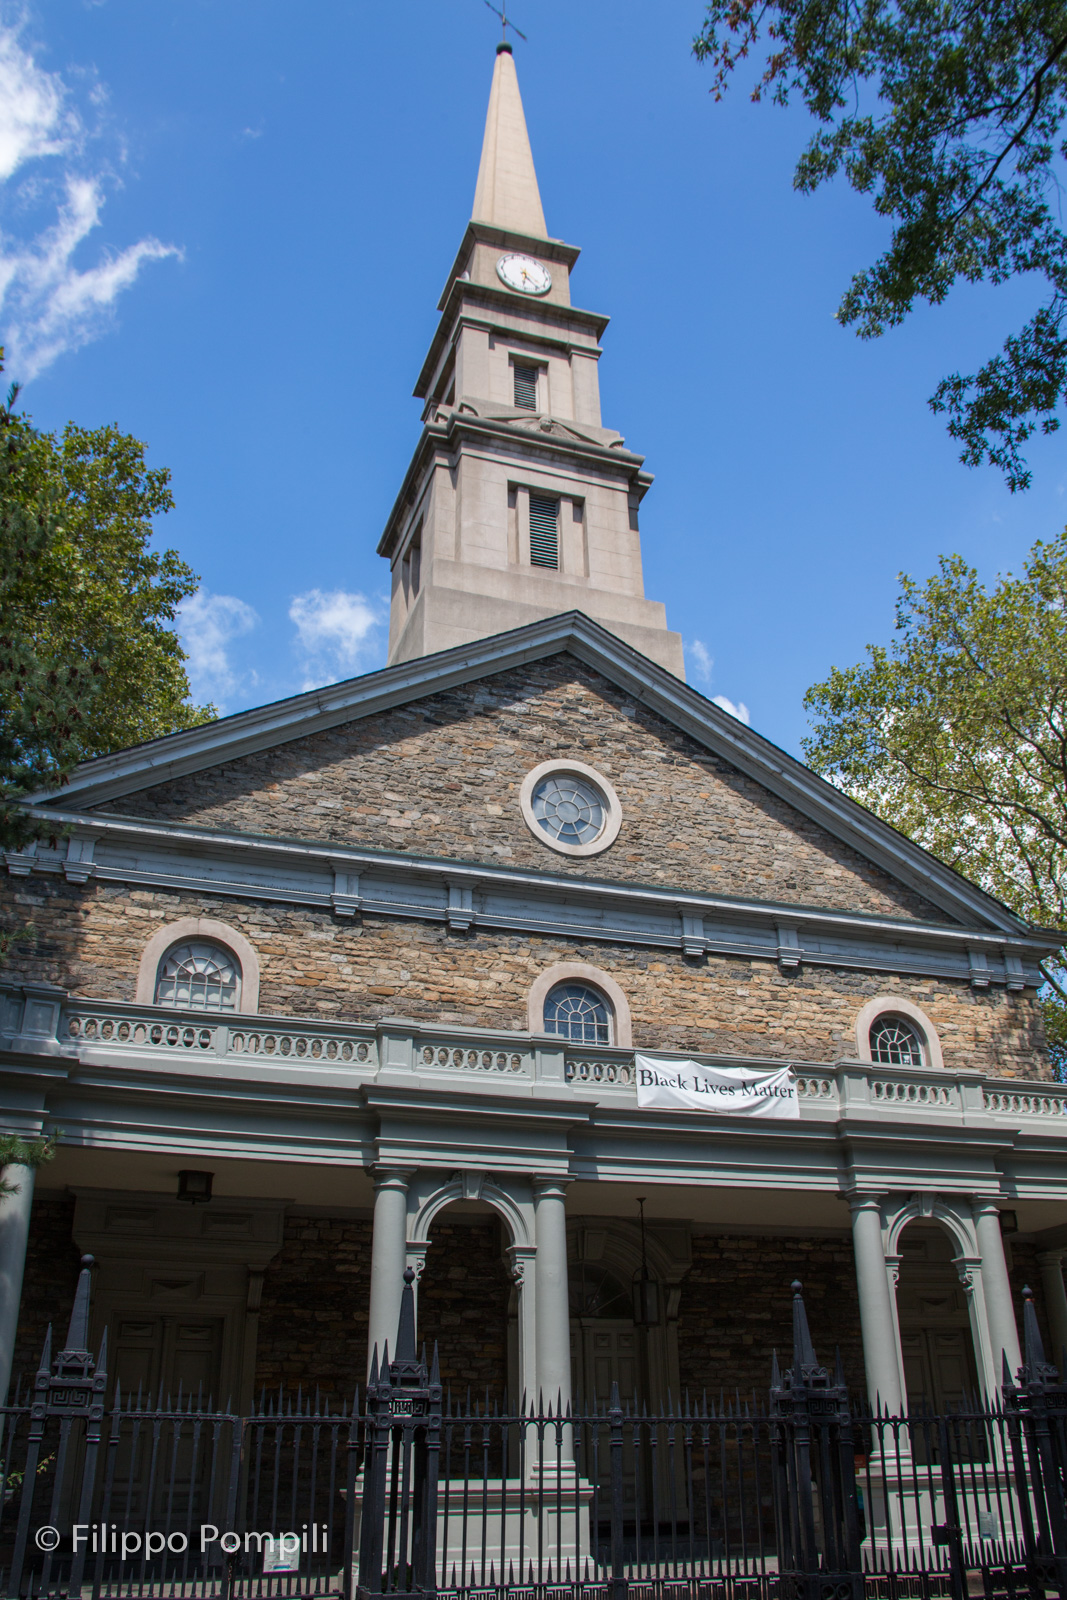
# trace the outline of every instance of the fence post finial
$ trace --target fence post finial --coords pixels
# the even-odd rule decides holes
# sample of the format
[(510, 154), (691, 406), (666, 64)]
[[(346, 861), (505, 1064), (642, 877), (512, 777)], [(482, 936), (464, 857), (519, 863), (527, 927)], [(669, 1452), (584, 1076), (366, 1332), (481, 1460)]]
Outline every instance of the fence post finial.
[(415, 1311), (413, 1285), (416, 1277), (410, 1265), (405, 1271), (394, 1361), (405, 1364), (417, 1364)]
[(823, 1376), (812, 1344), (802, 1292), (802, 1283), (795, 1279), (791, 1286), (793, 1297), (793, 1383), (807, 1382), (817, 1375)]
[(91, 1283), (91, 1269), (94, 1264), (94, 1256), (85, 1254), (81, 1259), (81, 1266), (75, 1298), (71, 1314), (63, 1357), (68, 1353), (88, 1356), (88, 1341)]

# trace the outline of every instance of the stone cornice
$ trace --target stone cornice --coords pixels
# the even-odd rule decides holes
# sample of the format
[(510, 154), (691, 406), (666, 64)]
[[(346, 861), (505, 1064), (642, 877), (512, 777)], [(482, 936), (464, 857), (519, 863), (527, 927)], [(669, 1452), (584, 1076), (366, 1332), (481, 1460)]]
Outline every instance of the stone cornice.
[(726, 761), (959, 922), (1022, 940), (1033, 948), (1056, 949), (1062, 934), (1029, 927), (1008, 909), (689, 686), (580, 612), (567, 613), (258, 708), (82, 764), (60, 792), (31, 796), (52, 817), (111, 802), (124, 795), (465, 684), (566, 651), (717, 756)]
[(1036, 962), (1051, 946), (1046, 936), (909, 921), (904, 919), (583, 878), (322, 842), (279, 839), (120, 816), (38, 809), (68, 833), (59, 848), (6, 854), (9, 874), (54, 873), (80, 883), (91, 877), (206, 896), (232, 896), (330, 909), (340, 916), (368, 915), (439, 922), (457, 930), (479, 927), (679, 950), (692, 957), (713, 953), (765, 959), (793, 972), (807, 965), (943, 976), (981, 985), (1003, 984), (1016, 989), (1041, 983)]
[(443, 311), (453, 282), (458, 278), (475, 242), (482, 242), (501, 248), (523, 250), (541, 259), (561, 262), (570, 270), (577, 261), (581, 253), (580, 248), (556, 239), (548, 239), (504, 229), (495, 225), (472, 219), (468, 224), (438, 302), (437, 310)]
[[(554, 454), (601, 469), (608, 468), (627, 477), (643, 496), (654, 479), (641, 471), (645, 457), (627, 449), (623, 444), (606, 446), (565, 433), (543, 432), (528, 426), (517, 427), (507, 421), (484, 417), (457, 409), (448, 411), (443, 419), (425, 423), (375, 553), (389, 559), (393, 554), (395, 539), (415, 503), (412, 497), (413, 486), (423, 479), (428, 455), (439, 450), (454, 451), (468, 441), (500, 446), (515, 459), (535, 455)], [(568, 419), (545, 416), (543, 421), (568, 429)]]
[(587, 329), (598, 344), (611, 320), (607, 316), (570, 305), (524, 297), (504, 288), (457, 278), (453, 280), (441, 307), (442, 317), (431, 343), (413, 392), (415, 398), (426, 399), (431, 381), (440, 364), (442, 353), (454, 336), (455, 323), (467, 302), (499, 309), (502, 313), (519, 314), (535, 323), (566, 325)]

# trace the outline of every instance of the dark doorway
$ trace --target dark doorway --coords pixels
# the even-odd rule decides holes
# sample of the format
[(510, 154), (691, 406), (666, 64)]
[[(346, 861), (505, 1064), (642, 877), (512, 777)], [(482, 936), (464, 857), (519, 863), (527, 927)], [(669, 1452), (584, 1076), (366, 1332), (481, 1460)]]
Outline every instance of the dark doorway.
[(897, 1301), (908, 1409), (929, 1409), (936, 1413), (962, 1409), (973, 1402), (979, 1391), (967, 1296), (953, 1262), (954, 1246), (946, 1232), (936, 1224), (915, 1223), (906, 1228), (900, 1240), (900, 1267)]

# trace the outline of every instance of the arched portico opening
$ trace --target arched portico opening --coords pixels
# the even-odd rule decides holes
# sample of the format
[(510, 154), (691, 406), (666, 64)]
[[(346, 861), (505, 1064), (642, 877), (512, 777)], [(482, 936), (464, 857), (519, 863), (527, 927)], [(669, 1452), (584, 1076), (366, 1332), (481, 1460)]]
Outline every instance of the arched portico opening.
[(455, 1200), (438, 1210), (432, 1220), (418, 1287), (418, 1336), (429, 1351), (438, 1346), (441, 1381), (460, 1398), (482, 1399), (487, 1392), (498, 1402), (507, 1387), (510, 1399), (514, 1391), (508, 1379), (509, 1306), (517, 1293), (507, 1262), (508, 1233), (502, 1218), (485, 1200)]
[[(573, 1384), (576, 1400), (591, 1405), (607, 1404), (614, 1381), (624, 1401), (657, 1410), (665, 1408), (669, 1397), (680, 1395), (677, 1325), (681, 1283), (690, 1265), (687, 1236), (682, 1251), (662, 1238), (654, 1220), (646, 1229), (643, 1252), (639, 1220), (632, 1218), (575, 1217), (568, 1224), (568, 1270)], [(648, 1326), (634, 1322), (634, 1284), (644, 1265), (659, 1286), (657, 1319)]]
[(897, 1241), (898, 1276), (896, 1298), (906, 1402), (909, 1410), (928, 1408), (939, 1414), (962, 1406), (981, 1393), (980, 1368), (973, 1337), (971, 1298), (974, 1288), (966, 1268), (961, 1273), (958, 1241), (937, 1221), (914, 1220), (905, 1225)]

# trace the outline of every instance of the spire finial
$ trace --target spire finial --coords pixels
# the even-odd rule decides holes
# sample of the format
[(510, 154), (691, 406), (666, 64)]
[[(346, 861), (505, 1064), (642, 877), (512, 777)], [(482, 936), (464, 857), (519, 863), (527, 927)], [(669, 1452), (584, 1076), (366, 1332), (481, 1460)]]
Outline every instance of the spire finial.
[(491, 0), (485, 0), (486, 5), (502, 20), (502, 40), (497, 50), (510, 52), (511, 47), (507, 37), (507, 31), (510, 27), (516, 35), (525, 42), (528, 42), (525, 35), (508, 18), (506, 12), (507, 0), (502, 0), (502, 9), (493, 4)]

